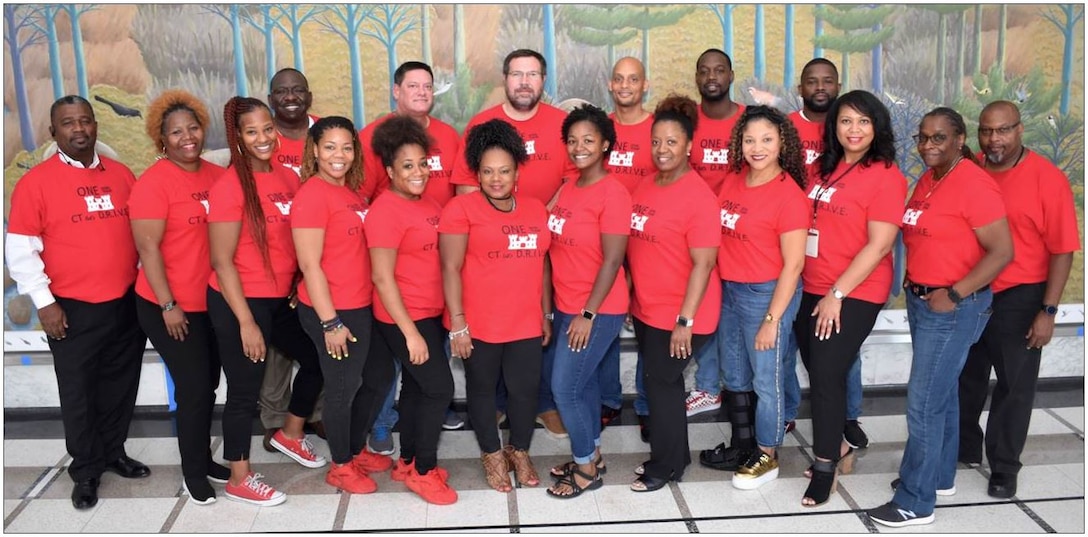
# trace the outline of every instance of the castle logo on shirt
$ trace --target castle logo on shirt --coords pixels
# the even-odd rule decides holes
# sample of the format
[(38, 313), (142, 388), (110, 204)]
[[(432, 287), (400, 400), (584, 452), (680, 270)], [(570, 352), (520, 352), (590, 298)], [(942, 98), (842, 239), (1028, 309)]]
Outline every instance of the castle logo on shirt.
[(286, 216), (290, 214), (290, 209), (292, 204), (291, 200), (286, 202), (273, 202), (282, 215)]
[(805, 149), (805, 164), (810, 165), (814, 164), (819, 158), (821, 156), (821, 152), (809, 149)]
[(742, 215), (738, 213), (732, 213), (722, 208), (720, 212), (721, 223), (722, 227), (735, 231), (737, 222)]
[(818, 195), (820, 202), (831, 203), (832, 198), (837, 190), (835, 187), (825, 188), (821, 185), (815, 184), (808, 195), (809, 200), (810, 199), (816, 200)]
[(513, 234), (508, 234), (508, 250), (534, 250), (537, 248), (538, 236), (536, 233), (525, 234), (527, 235)]
[(210, 213), (210, 204), (208, 200), (206, 199), (202, 199), (204, 200), (199, 200), (200, 204), (203, 206), (206, 215)]
[(631, 229), (640, 232), (644, 232), (646, 223), (649, 219), (649, 215), (643, 215), (636, 213), (632, 213), (631, 218)]
[(86, 203), (88, 212), (96, 212), (113, 210), (114, 208), (110, 194), (103, 194), (105, 195), (97, 196), (91, 195), (82, 197)]
[(902, 221), (903, 225), (913, 226), (917, 226), (918, 221), (924, 212), (923, 210), (917, 210), (909, 208), (905, 210)]
[(367, 213), (368, 215), (368, 210), (358, 211), (358, 210), (353, 212), (359, 216), (361, 222), (365, 224), (365, 220)]
[(525, 145), (526, 155), (535, 155), (535, 140), (525, 140)]
[(548, 227), (550, 231), (558, 235), (562, 235), (564, 226), (567, 220), (551, 213), (548, 220)]
[(611, 166), (620, 167), (633, 167), (634, 152), (632, 151), (625, 152), (611, 151), (608, 164)]
[(429, 156), (427, 160), (429, 168), (431, 172), (443, 171), (443, 169), (441, 161), (441, 157), (439, 155)]
[(728, 149), (722, 149), (718, 150), (707, 148), (703, 148), (703, 158), (702, 162), (705, 164), (728, 164)]

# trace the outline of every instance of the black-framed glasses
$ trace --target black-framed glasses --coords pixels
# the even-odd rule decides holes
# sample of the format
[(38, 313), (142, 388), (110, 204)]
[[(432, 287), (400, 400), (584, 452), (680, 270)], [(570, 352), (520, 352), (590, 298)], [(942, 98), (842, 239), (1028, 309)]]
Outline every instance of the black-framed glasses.
[(920, 134), (913, 135), (912, 138), (918, 145), (923, 145), (930, 141), (934, 142), (936, 144), (941, 144), (948, 140), (949, 136), (942, 133), (931, 136)]
[(1009, 134), (1015, 130), (1022, 122), (1018, 121), (1016, 123), (996, 128), (990, 128), (978, 127), (978, 134), (981, 136), (990, 136), (996, 133), (1003, 136)]

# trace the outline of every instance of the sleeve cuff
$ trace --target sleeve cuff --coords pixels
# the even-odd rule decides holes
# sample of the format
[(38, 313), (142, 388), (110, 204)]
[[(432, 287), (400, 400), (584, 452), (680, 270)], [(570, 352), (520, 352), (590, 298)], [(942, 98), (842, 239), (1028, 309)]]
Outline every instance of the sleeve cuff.
[(56, 300), (47, 286), (46, 288), (30, 292), (29, 295), (36, 308), (40, 309), (56, 302)]

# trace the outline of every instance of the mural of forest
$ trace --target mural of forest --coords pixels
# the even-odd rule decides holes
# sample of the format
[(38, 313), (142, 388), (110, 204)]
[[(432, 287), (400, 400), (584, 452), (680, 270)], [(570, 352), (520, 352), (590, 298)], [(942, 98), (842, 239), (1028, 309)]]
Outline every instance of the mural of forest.
[[(435, 115), (461, 130), (475, 113), (502, 100), (501, 59), (511, 50), (524, 47), (541, 51), (549, 62), (544, 98), (552, 103), (578, 97), (608, 108), (607, 77), (616, 58), (631, 55), (643, 60), (651, 86), (647, 107), (672, 91), (698, 97), (693, 78), (695, 58), (704, 49), (717, 46), (732, 55), (735, 77), (731, 95), (739, 102), (772, 104), (788, 111), (801, 106), (796, 88), (802, 66), (811, 57), (824, 56), (839, 65), (844, 89), (869, 89), (884, 100), (894, 116), (900, 167), (913, 182), (924, 168), (910, 138), (924, 113), (941, 104), (952, 106), (973, 122), (985, 103), (1002, 98), (1020, 103), (1025, 127), (1024, 144), (1055, 162), (1071, 179), (1083, 228), (1084, 156), (1084, 6), (1080, 4), (789, 5), (681, 4), (660, 5), (262, 4), (127, 5), (123, 4), (4, 4), (4, 228), (13, 184), (50, 149), (48, 106), (59, 96), (75, 93), (92, 100), (99, 123), (99, 136), (137, 175), (153, 162), (157, 152), (145, 136), (143, 114), (149, 101), (165, 89), (181, 87), (204, 99), (213, 114), (206, 150), (226, 147), (220, 113), (224, 101), (236, 94), (267, 98), (269, 78), (280, 68), (292, 66), (306, 73), (314, 96), (313, 113), (346, 115), (360, 127), (392, 109), (391, 75), (401, 61), (422, 60), (435, 68)], [(37, 318), (28, 297), (19, 297), (4, 267), (5, 330), (36, 329)], [(1084, 292), (1083, 257), (1079, 252), (1063, 303), (1079, 303)]]

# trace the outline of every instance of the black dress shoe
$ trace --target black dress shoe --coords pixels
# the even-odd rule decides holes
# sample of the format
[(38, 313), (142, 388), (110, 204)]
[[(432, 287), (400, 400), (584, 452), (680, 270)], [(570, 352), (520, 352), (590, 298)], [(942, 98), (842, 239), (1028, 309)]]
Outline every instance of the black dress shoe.
[(88, 509), (94, 507), (97, 503), (98, 499), (97, 490), (99, 483), (98, 478), (90, 478), (76, 482), (72, 491), (71, 497), (74, 507), (79, 510)]
[(125, 478), (142, 478), (150, 475), (150, 469), (144, 464), (123, 454), (119, 459), (106, 464), (104, 469), (117, 474)]
[(1006, 499), (1015, 496), (1017, 489), (1017, 474), (999, 473), (994, 472), (990, 477), (988, 487), (988, 495), (992, 497)]

